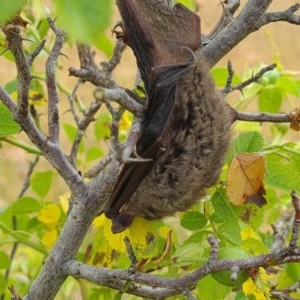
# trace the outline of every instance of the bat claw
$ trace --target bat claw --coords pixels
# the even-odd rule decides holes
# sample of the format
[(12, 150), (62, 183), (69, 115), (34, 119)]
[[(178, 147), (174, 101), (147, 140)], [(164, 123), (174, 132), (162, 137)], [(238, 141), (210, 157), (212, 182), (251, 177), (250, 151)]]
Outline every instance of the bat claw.
[[(127, 34), (126, 34), (124, 25), (123, 21), (118, 21), (115, 26), (114, 26), (112, 30), (112, 34), (115, 34), (117, 39), (122, 39), (124, 43), (127, 43)], [(119, 26), (121, 29), (120, 31), (116, 30)]]

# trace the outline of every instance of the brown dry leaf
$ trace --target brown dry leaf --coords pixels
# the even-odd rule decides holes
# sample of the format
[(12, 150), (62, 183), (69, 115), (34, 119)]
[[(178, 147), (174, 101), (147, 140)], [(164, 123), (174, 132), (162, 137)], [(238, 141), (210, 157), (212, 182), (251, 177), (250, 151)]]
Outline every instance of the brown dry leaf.
[(289, 117), (291, 118), (290, 128), (293, 130), (298, 131), (300, 130), (300, 108), (296, 108), (295, 111), (289, 113)]
[(265, 174), (265, 164), (264, 159), (261, 155), (253, 153), (245, 153), (239, 154), (233, 159), (228, 171), (227, 186), (226, 193), (229, 200), (232, 204), (238, 206), (242, 205), (246, 203), (253, 203), (260, 207), (266, 204), (265, 196), (265, 189), (263, 185), (263, 182)]

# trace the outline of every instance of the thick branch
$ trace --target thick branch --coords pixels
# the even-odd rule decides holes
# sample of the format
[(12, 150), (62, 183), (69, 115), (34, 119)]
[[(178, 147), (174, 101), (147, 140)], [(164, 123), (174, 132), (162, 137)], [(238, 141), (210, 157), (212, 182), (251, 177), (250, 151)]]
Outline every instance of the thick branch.
[(208, 61), (211, 66), (215, 65), (219, 60), (246, 37), (251, 33), (257, 30), (262, 26), (261, 21), (266, 11), (271, 4), (272, 0), (252, 0), (247, 2), (245, 6), (237, 18), (232, 21), (203, 47), (201, 50), (201, 52)]
[(39, 275), (31, 286), (28, 295), (23, 299), (27, 300), (32, 299), (53, 299), (68, 275), (62, 269), (65, 263), (75, 258), (78, 250), (94, 218), (103, 207), (107, 200), (108, 192), (112, 189), (112, 185), (117, 174), (116, 168), (112, 165), (111, 168), (109, 166), (107, 172), (103, 172), (87, 185), (82, 185), (80, 191), (81, 193), (72, 198), (72, 208), (56, 243), (48, 257)]
[[(95, 283), (103, 285), (108, 287), (115, 288), (115, 282), (116, 278), (123, 282), (132, 281), (136, 284), (146, 285), (153, 288), (150, 297), (154, 299), (162, 297), (161, 290), (157, 290), (157, 288), (163, 289), (164, 297), (183, 293), (182, 292), (183, 287), (195, 287), (196, 283), (202, 278), (213, 272), (220, 270), (231, 270), (234, 266), (238, 266), (240, 270), (247, 269), (254, 267), (268, 267), (271, 265), (278, 265), (289, 262), (300, 262), (300, 255), (296, 250), (293, 254), (287, 249), (282, 249), (282, 250), (264, 255), (258, 256), (243, 260), (232, 260), (228, 259), (222, 260), (215, 260), (207, 263), (198, 269), (187, 275), (181, 276), (177, 278), (165, 278), (148, 274), (145, 274), (137, 271), (133, 273), (126, 270), (112, 270), (105, 268), (99, 268), (91, 266), (75, 261), (71, 261), (65, 264), (64, 268), (64, 272), (77, 278), (85, 278)], [(129, 292), (142, 297), (144, 295), (132, 288)]]

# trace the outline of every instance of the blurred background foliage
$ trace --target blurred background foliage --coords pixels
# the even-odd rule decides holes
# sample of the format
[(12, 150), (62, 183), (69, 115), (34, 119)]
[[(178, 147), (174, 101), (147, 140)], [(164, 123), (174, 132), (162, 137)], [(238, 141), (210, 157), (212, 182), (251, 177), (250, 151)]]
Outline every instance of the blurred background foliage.
[[(272, 225), (284, 214), (292, 214), (290, 195), (292, 189), (300, 193), (299, 177), (300, 165), (299, 129), (296, 122), (291, 127), (287, 124), (265, 124), (236, 122), (232, 136), (232, 145), (222, 172), (220, 184), (210, 189), (207, 197), (188, 211), (162, 221), (152, 222), (137, 218), (132, 227), (121, 234), (111, 235), (110, 222), (101, 215), (96, 219), (78, 254), (78, 259), (89, 264), (114, 268), (127, 268), (130, 264), (123, 240), (125, 236), (129, 237), (137, 255), (140, 270), (167, 276), (177, 276), (202, 265), (207, 260), (210, 250), (206, 237), (212, 233), (220, 239), (222, 247), (232, 247), (245, 250), (250, 256), (268, 252), (273, 244)], [(42, 157), (38, 158), (40, 153), (20, 130), (5, 107), (0, 103), (0, 299), (11, 299), (7, 287), (12, 284), (20, 294), (25, 294), (33, 278), (37, 275), (45, 257), (55, 242), (69, 209), (70, 194), (65, 184)], [(57, 22), (68, 34), (68, 41), (58, 62), (58, 86), (60, 91), (61, 121), (61, 138), (63, 150), (68, 154), (77, 130), (69, 109), (68, 99), (76, 83), (76, 79), (68, 76), (68, 67), (78, 67), (79, 63), (76, 53), (74, 41), (91, 44), (95, 52), (95, 60), (98, 64), (111, 56), (115, 41), (110, 31), (119, 18), (113, 2), (109, 0), (83, 1), (79, 0), (31, 1), (1, 1), (0, 23), (3, 24), (21, 10), (21, 17), (29, 22), (23, 30), (25, 53), (31, 52), (42, 39), (46, 39), (46, 46), (32, 68), (32, 72), (35, 76), (30, 89), (30, 109), (37, 114), (40, 128), (46, 133), (47, 110), (47, 95), (44, 81), (45, 71), (45, 61), (53, 43), (54, 37), (48, 26), (47, 17), (57, 18)], [(295, 42), (295, 36), (299, 35), (299, 28), (288, 24), (278, 23), (269, 25), (252, 35), (222, 59), (211, 72), (219, 89), (224, 88), (228, 74), (226, 65), (229, 58), (236, 72), (232, 84), (238, 84), (247, 79), (267, 64), (277, 63), (276, 69), (265, 73), (260, 80), (246, 87), (243, 91), (230, 94), (227, 99), (232, 106), (243, 111), (262, 111), (276, 113), (293, 111), (299, 106), (300, 84), (298, 55), (300, 51), (300, 44)], [(226, 185), (228, 170), (234, 158), (246, 152), (261, 156), (265, 162), (264, 183), (267, 204), (263, 208), (251, 203), (243, 203), (239, 206), (232, 205), (226, 194)], [(270, 290), (274, 287), (286, 288), (299, 279), (300, 269), (299, 264), (291, 264), (283, 267), (281, 271), (270, 274), (261, 269), (256, 282), (249, 278), (241, 288), (233, 290), (225, 285), (217, 285), (213, 276), (208, 276), (199, 282), (195, 295), (200, 295), (204, 299), (268, 299)], [(86, 133), (86, 138), (81, 142), (77, 164), (79, 170), (84, 173), (106, 155), (109, 145), (111, 115), (102, 109)], [(119, 299), (121, 295), (111, 290), (93, 285), (81, 280), (69, 278), (64, 284), (56, 299)], [(16, 100), (17, 84), (13, 58), (6, 46), (4, 35), (0, 32), (0, 81), (12, 97)], [(180, 1), (201, 15), (203, 32), (209, 32), (223, 10), (219, 1), (189, 1)], [(131, 52), (128, 48), (114, 74), (115, 81), (122, 86), (132, 88), (137, 68)], [(89, 106), (93, 98), (94, 87), (86, 82), (76, 96), (79, 110)], [(132, 120), (132, 115), (125, 111), (120, 122), (120, 139), (124, 140)], [(275, 1), (272, 10), (278, 10), (286, 8), (295, 1)], [(28, 189), (23, 193), (22, 188), (28, 176), (29, 169), (33, 162), (37, 163), (30, 177)], [(123, 297), (127, 299), (136, 299), (132, 295)]]

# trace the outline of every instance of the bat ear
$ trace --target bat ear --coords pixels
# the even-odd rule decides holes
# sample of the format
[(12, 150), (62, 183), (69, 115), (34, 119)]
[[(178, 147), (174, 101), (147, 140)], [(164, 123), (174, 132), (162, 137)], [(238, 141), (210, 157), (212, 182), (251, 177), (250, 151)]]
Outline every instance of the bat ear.
[(194, 53), (189, 47), (183, 46), (182, 45), (181, 50), (187, 53), (190, 57), (189, 62), (195, 62), (196, 60), (195, 54)]
[(183, 26), (177, 26), (176, 30), (174, 31), (179, 30), (178, 36), (180, 36), (182, 43), (185, 47), (189, 48), (193, 51), (197, 51), (201, 44), (201, 20), (199, 16), (180, 3), (176, 3), (174, 7), (176, 9), (176, 13), (178, 16), (178, 22), (181, 22)]

